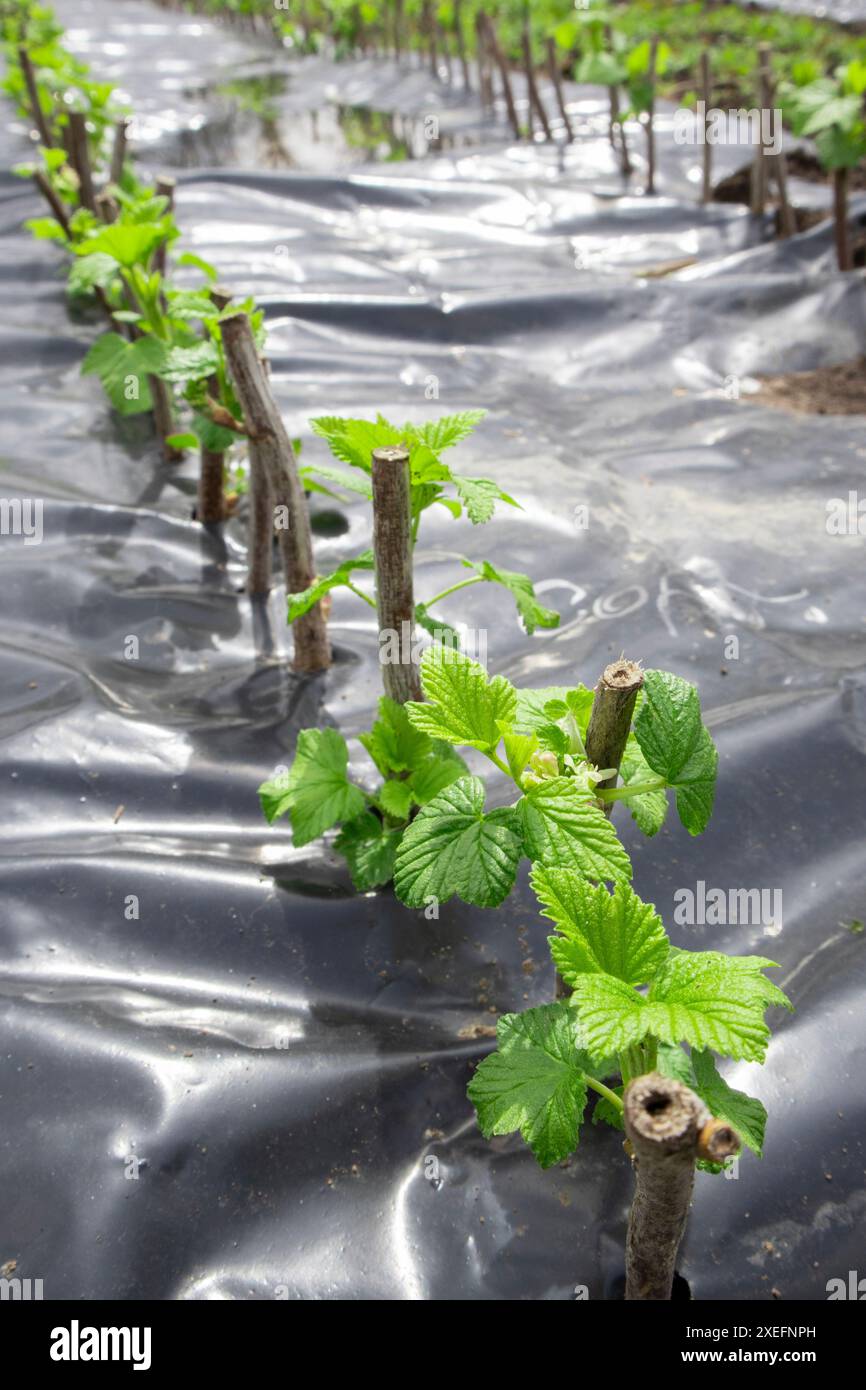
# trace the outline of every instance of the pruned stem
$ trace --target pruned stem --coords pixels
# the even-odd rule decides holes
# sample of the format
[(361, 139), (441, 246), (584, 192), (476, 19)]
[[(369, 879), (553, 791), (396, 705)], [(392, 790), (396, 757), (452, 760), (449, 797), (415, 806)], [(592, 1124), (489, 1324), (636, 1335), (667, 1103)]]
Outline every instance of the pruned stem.
[(587, 732), (586, 747), (588, 761), (597, 768), (618, 770), (598, 784), (599, 790), (616, 787), (619, 766), (626, 746), (637, 696), (643, 682), (643, 672), (637, 664), (624, 658), (606, 667), (597, 685)]
[(548, 36), (546, 43), (548, 71), (555, 90), (558, 108), (565, 127), (568, 142), (572, 142), (574, 138), (574, 132), (566, 105), (557, 56), (555, 40)]
[(544, 132), (546, 140), (551, 141), (553, 137), (549, 121), (538, 88), (536, 81), (533, 60), (531, 38), (528, 26), (524, 26), (522, 37), (522, 46), (524, 65), (530, 108), (535, 111)]
[[(225, 456), (224, 451), (215, 451), (202, 446), (200, 450), (200, 466), (196, 513), (197, 520), (202, 524), (214, 524), (222, 521), (225, 513), (224, 490), (224, 472)], [(210, 297), (218, 311), (223, 311), (233, 298), (231, 291), (215, 285), (210, 292)], [(273, 532), (273, 524), (271, 519), (268, 544), (268, 582), (270, 579), (270, 566)], [(220, 389), (216, 377), (210, 377), (208, 384), (209, 392), (215, 396)]]
[(110, 168), (110, 182), (115, 185), (121, 184), (126, 156), (129, 121), (123, 117), (115, 124), (115, 129)]
[[(279, 513), (278, 532), (287, 592), (296, 593), (309, 587), (315, 576), (309, 520), (294, 453), (257, 351), (250, 323), (246, 314), (239, 312), (222, 320), (222, 337), (228, 364), (250, 436), (251, 467), (260, 466), (269, 480), (272, 499)], [(330, 649), (324, 613), (319, 603), (293, 623), (295, 669), (306, 672), (321, 671), (330, 665)]]
[(47, 119), (40, 102), (35, 74), (30, 56), (26, 48), (21, 47), (18, 54), (20, 66), (24, 80), (33, 119), (38, 131), (41, 144), (47, 148), (54, 148), (54, 140)]
[(70, 158), (79, 180), (79, 196), (82, 206), (96, 213), (95, 193), (90, 160), (85, 114), (71, 110), (67, 115)]
[(849, 170), (845, 168), (838, 168), (833, 171), (834, 217), (834, 232), (838, 266), (842, 272), (853, 268), (848, 220), (848, 196)]
[(649, 195), (655, 192), (655, 175), (656, 157), (654, 123), (655, 105), (655, 87), (658, 41), (658, 36), (653, 36), (650, 42), (650, 49), (647, 76), (650, 94), (647, 112), (646, 134), (647, 140), (647, 174), (646, 191)]
[[(173, 178), (163, 175), (156, 180), (155, 188), (156, 194), (167, 199), (166, 215), (170, 215), (173, 211), (176, 182)], [(157, 271), (164, 276), (166, 271), (167, 249), (167, 241), (165, 238), (156, 248), (153, 257), (153, 269)]]
[(372, 478), (377, 607), (379, 634), (379, 656), (385, 693), (399, 703), (421, 699), (419, 671), (413, 658), (414, 609), (410, 462), (409, 452), (404, 446), (375, 449), (372, 454)]
[(714, 1121), (703, 1101), (682, 1083), (654, 1072), (628, 1082), (623, 1096), (625, 1133), (631, 1145), (635, 1174), (635, 1193), (629, 1220), (626, 1255), (626, 1301), (671, 1299), (676, 1259), (686, 1222), (694, 1183), (695, 1159), (707, 1156), (717, 1163), (737, 1153), (741, 1143), (733, 1130), (722, 1122)]
[(519, 140), (522, 134), (519, 119), (511, 85), (508, 63), (498, 39), (494, 25), (489, 15), (484, 14), (483, 19), (489, 50), (499, 71), (509, 119), (515, 137)]
[(710, 60), (708, 52), (704, 51), (701, 55), (700, 64), (700, 86), (701, 96), (704, 106), (702, 140), (702, 200), (704, 204), (711, 202), (712, 192), (712, 147), (708, 138), (708, 114), (711, 104), (711, 81)]

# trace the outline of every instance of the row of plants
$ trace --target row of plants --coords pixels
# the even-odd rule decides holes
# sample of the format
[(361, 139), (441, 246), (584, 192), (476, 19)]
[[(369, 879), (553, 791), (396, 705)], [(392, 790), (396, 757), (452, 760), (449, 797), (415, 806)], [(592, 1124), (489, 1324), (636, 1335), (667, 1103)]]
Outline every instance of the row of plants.
[[(40, 129), (39, 164), (20, 170), (36, 180), (53, 212), (31, 229), (62, 244), (70, 255), (72, 293), (92, 296), (111, 323), (84, 361), (122, 415), (155, 409), (166, 451), (195, 446), (218, 458), (221, 510), (227, 451), (241, 437), (247, 449), (251, 514), (265, 519), (251, 534), (251, 572), (267, 582), (276, 521), (299, 671), (322, 671), (330, 661), (324, 606), (340, 587), (375, 609), (384, 692), (374, 724), (358, 741), (376, 777), (350, 776), (350, 748), (335, 727), (301, 730), (290, 765), (260, 787), (262, 808), (270, 823), (288, 815), (298, 849), (326, 834), (345, 858), (358, 891), (393, 888), (406, 907), (434, 921), (450, 898), (494, 910), (507, 899), (525, 860), (541, 913), (555, 926), (549, 942), (559, 985), (551, 1003), (500, 1019), (496, 1050), (478, 1066), (468, 1092), (485, 1135), (520, 1132), (544, 1167), (573, 1153), (591, 1092), (596, 1098), (592, 1118), (624, 1131), (637, 1180), (627, 1250), (627, 1298), (668, 1299), (697, 1164), (719, 1172), (744, 1143), (760, 1155), (766, 1116), (761, 1102), (726, 1085), (714, 1058), (763, 1062), (769, 1038), (764, 1012), (789, 1001), (765, 975), (773, 961), (674, 948), (655, 909), (633, 891), (631, 862), (611, 815), (622, 801), (644, 835), (657, 835), (672, 802), (688, 834), (701, 834), (712, 813), (718, 760), (693, 684), (622, 659), (606, 669), (597, 684), (520, 690), (459, 650), (459, 635), (430, 610), (479, 582), (500, 585), (512, 596), (527, 633), (557, 625), (559, 615), (541, 605), (528, 577), (467, 557), (452, 585), (419, 603), (415, 597), (415, 557), (423, 516), (434, 505), (477, 526), (489, 521), (498, 505), (518, 505), (493, 480), (466, 475), (446, 460), (480, 423), (483, 411), (468, 411), (421, 425), (322, 416), (311, 424), (340, 465), (299, 468), (268, 383), (262, 310), (247, 300), (235, 306), (216, 284), (216, 270), (195, 256), (171, 256), (195, 283), (178, 289), (165, 272), (178, 234), (169, 187), (140, 184), (127, 155), (124, 114), (63, 47), (50, 12), (17, 2), (2, 10), (9, 69), (6, 89)], [(360, 493), (372, 508), (373, 547), (322, 576), (314, 568), (303, 487)], [(471, 768), (482, 757), (513, 786), (510, 804), (488, 808), (485, 783)]]
[[(528, 5), (522, 0), (501, 0), (497, 5), (476, 0), (341, 0), (281, 6), (254, 0), (163, 0), (265, 29), (297, 52), (312, 52), (330, 44), (338, 56), (370, 52), (420, 55), (435, 76), (477, 85), (483, 102), (492, 109), (497, 85), (516, 138), (538, 133), (555, 139), (556, 120), (544, 103), (537, 78), (541, 70), (551, 79), (559, 120), (568, 140), (575, 134), (561, 83), (562, 76), (609, 89), (610, 137), (625, 176), (633, 172), (625, 126), (631, 121), (643, 125), (647, 148), (645, 190), (654, 192), (655, 158), (653, 123), (656, 94), (677, 100), (678, 105), (731, 110), (780, 109), (795, 136), (813, 139), (818, 164), (832, 180), (836, 251), (840, 270), (853, 269), (854, 255), (850, 234), (849, 193), (853, 174), (866, 158), (866, 123), (863, 100), (866, 77), (866, 38), (826, 19), (688, 0), (658, 4), (653, 0), (585, 0), (546, 0)], [(796, 230), (796, 218), (789, 204), (784, 153), (767, 155), (762, 145), (756, 149), (747, 198), (754, 212), (763, 215), (774, 182), (777, 226), (784, 237)], [(712, 197), (712, 142), (704, 139), (702, 195), (706, 202)], [(516, 66), (525, 73), (528, 97), (525, 116), (512, 90), (511, 73)]]

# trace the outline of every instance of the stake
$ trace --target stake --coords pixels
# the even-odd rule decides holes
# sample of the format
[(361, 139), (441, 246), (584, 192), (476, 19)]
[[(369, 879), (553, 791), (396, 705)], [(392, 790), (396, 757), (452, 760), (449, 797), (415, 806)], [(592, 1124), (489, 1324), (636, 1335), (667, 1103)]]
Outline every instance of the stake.
[(121, 183), (126, 155), (128, 128), (129, 123), (125, 118), (116, 122), (110, 169), (109, 180), (111, 184), (117, 185)]
[(548, 71), (555, 90), (558, 108), (565, 127), (568, 142), (572, 142), (574, 138), (574, 132), (565, 101), (555, 44), (552, 38), (548, 37), (546, 42)]
[[(761, 127), (751, 168), (750, 183), (750, 210), (754, 215), (763, 216), (765, 211), (767, 191), (767, 178), (765, 154), (763, 139), (763, 121)], [(762, 99), (761, 84), (759, 79), (759, 103)]]
[[(786, 158), (782, 146), (777, 155), (767, 155), (766, 159), (774, 175), (779, 199), (779, 231), (783, 239), (793, 235), (796, 230), (796, 225), (793, 210), (788, 199)], [(761, 109), (772, 112), (775, 92), (771, 66), (771, 51), (769, 45), (763, 43), (759, 48), (759, 69)]]
[(655, 168), (654, 113), (655, 105), (655, 85), (658, 39), (655, 35), (651, 40), (647, 76), (651, 94), (649, 100), (646, 131), (647, 137), (647, 175), (646, 194), (654, 194)]
[(46, 116), (42, 108), (38, 92), (38, 87), (32, 62), (26, 48), (20, 47), (18, 53), (18, 58), (28, 95), (32, 116), (39, 134), (41, 144), (47, 148), (54, 148), (54, 142)]
[(498, 40), (493, 22), (485, 12), (482, 17), (490, 51), (499, 70), (509, 119), (516, 139), (521, 139), (522, 133), (510, 81), (510, 76), (506, 59)]
[(486, 28), (483, 14), (479, 12), (475, 15), (476, 49), (480, 94), (482, 108), (492, 110), (494, 104)]
[[(168, 176), (162, 175), (157, 180), (155, 186), (156, 195), (167, 198), (167, 207), (163, 215), (170, 215), (173, 211), (176, 180)], [(166, 270), (167, 250), (167, 241), (163, 240), (156, 248), (153, 258), (153, 270), (158, 271), (163, 278)]]
[[(614, 84), (609, 87), (609, 140), (611, 145), (615, 150), (616, 144), (615, 134), (618, 127), (620, 134), (620, 160), (622, 173), (627, 176), (631, 174), (632, 168), (628, 148), (624, 123), (620, 123), (619, 96), (618, 85)], [(611, 27), (605, 26), (605, 40), (612, 53), (613, 51), (613, 37)]]
[(535, 78), (532, 53), (531, 39), (528, 26), (524, 26), (522, 37), (522, 46), (530, 109), (535, 111), (544, 132), (546, 140), (552, 141), (553, 137), (548, 118), (539, 93)]
[(457, 49), (462, 75), (464, 90), (471, 90), (470, 72), (467, 54), (461, 7), (462, 0), (454, 0), (454, 24)]
[[(222, 320), (222, 335), (228, 364), (249, 433), (251, 465), (260, 464), (269, 481), (272, 498), (282, 516), (278, 531), (287, 591), (297, 593), (309, 587), (315, 577), (309, 519), (293, 450), (259, 357), (247, 315), (239, 312)], [(305, 672), (322, 671), (330, 665), (330, 649), (325, 620), (320, 603), (296, 621), (293, 626), (295, 670)]]
[(834, 230), (838, 265), (841, 272), (853, 269), (848, 222), (848, 192), (849, 172), (847, 168), (836, 168), (833, 172), (834, 218)]
[(701, 54), (700, 65), (700, 87), (704, 110), (703, 148), (702, 153), (702, 204), (710, 203), (712, 196), (712, 148), (707, 137), (708, 127), (708, 114), (711, 104), (711, 82), (709, 53), (705, 51)]
[[(418, 666), (412, 661), (414, 615), (412, 542), (411, 535), (411, 490), (409, 452), (404, 446), (375, 449), (372, 454), (372, 478), (378, 627), (383, 684), (386, 695), (399, 703), (422, 698)], [(399, 660), (383, 660), (382, 633), (387, 633), (392, 647), (396, 641)]]
[(693, 1188), (696, 1157), (719, 1162), (739, 1152), (740, 1139), (728, 1125), (713, 1119), (703, 1102), (682, 1083), (653, 1072), (630, 1081), (624, 1091), (624, 1127), (634, 1155), (635, 1193), (629, 1221), (626, 1254), (626, 1301), (671, 1299), (676, 1258), (686, 1221)]
[[(601, 789), (614, 787), (618, 779), (618, 770), (626, 745), (638, 692), (643, 684), (643, 673), (636, 663), (622, 658), (606, 667), (597, 685), (587, 732), (586, 745), (587, 759), (597, 768), (614, 770), (611, 776), (596, 785)], [(611, 814), (612, 802), (605, 807), (606, 814)]]
[(38, 169), (33, 176), (35, 184), (45, 199), (53, 215), (63, 229), (65, 236), (69, 238), (71, 231), (67, 212), (45, 173)]
[(94, 187), (90, 162), (86, 121), (84, 114), (80, 112), (70, 111), (67, 116), (69, 139), (69, 149), (73, 166), (79, 178), (79, 196), (82, 206), (95, 213), (96, 209)]
[[(200, 467), (197, 496), (196, 519), (202, 524), (215, 524), (224, 520), (224, 452), (211, 450), (202, 445), (200, 449)], [(232, 292), (215, 285), (210, 292), (210, 297), (218, 311), (225, 309), (231, 301)], [(273, 531), (273, 513), (268, 518), (267, 532), (268, 582), (265, 589), (269, 588)], [(218, 397), (219, 386), (215, 378), (209, 380), (209, 389), (212, 396)]]

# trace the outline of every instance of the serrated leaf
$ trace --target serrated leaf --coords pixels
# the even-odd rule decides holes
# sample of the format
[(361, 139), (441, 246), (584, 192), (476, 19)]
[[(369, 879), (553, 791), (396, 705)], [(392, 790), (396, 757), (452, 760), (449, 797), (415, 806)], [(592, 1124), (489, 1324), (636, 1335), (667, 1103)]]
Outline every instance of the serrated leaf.
[(604, 885), (594, 885), (572, 870), (535, 864), (531, 876), (531, 885), (543, 908), (542, 915), (553, 921), (562, 935), (548, 938), (557, 968), (568, 984), (573, 985), (578, 975), (587, 972), (607, 973), (633, 986), (649, 983), (666, 960), (670, 947), (663, 923), (653, 905), (643, 902), (627, 884), (619, 883), (611, 894)]
[(193, 415), (193, 427), (202, 447), (214, 453), (224, 453), (237, 442), (238, 436), (232, 431), (218, 425), (202, 412), (195, 411)]
[(483, 409), (474, 409), (442, 417), (434, 422), (429, 422), (415, 428), (416, 435), (436, 454), (448, 447), (452, 447), (470, 435), (488, 412)]
[(373, 422), (361, 419), (334, 417), (319, 417), (310, 421), (313, 432), (326, 440), (332, 453), (342, 462), (358, 468), (369, 475), (372, 465), (371, 455), (374, 449), (397, 445), (403, 442), (403, 436), (400, 430), (384, 421)]
[(538, 689), (522, 689), (517, 691), (517, 707), (514, 719), (514, 728), (521, 730), (538, 730), (551, 723), (551, 715), (548, 711), (549, 705), (560, 705), (574, 713), (581, 731), (585, 734), (594, 696), (592, 691), (581, 685), (575, 687), (549, 687)]
[(454, 484), (460, 499), (472, 524), (484, 524), (490, 520), (494, 513), (496, 502), (501, 500), (512, 506), (518, 506), (514, 499), (503, 492), (494, 481), (482, 478), (472, 478), (452, 473), (449, 478)]
[(379, 818), (369, 811), (345, 824), (334, 842), (334, 848), (346, 858), (354, 885), (360, 891), (365, 892), (390, 881), (393, 877), (395, 857), (401, 834), (399, 829), (387, 829)]
[(378, 799), (383, 809), (391, 816), (397, 819), (404, 820), (408, 819), (413, 800), (412, 789), (408, 781), (395, 780), (387, 780), (380, 790)]
[(539, 746), (539, 740), (535, 734), (521, 734), (512, 732), (507, 725), (502, 725), (503, 744), (509, 769), (514, 780), (520, 785), (523, 774), (531, 758)]
[[(618, 1131), (624, 1131), (623, 1110), (621, 1106), (616, 1106), (607, 1097), (599, 1095), (596, 1099), (592, 1114), (592, 1121), (594, 1125), (600, 1122), (604, 1122)], [(621, 1099), (625, 1088), (621, 1085), (609, 1088)]]
[(177, 258), (175, 263), (179, 266), (190, 266), (199, 269), (209, 280), (214, 281), (218, 278), (218, 271), (212, 264), (196, 254), (191, 252), (183, 252)]
[(148, 379), (150, 375), (157, 374), (164, 359), (164, 346), (157, 340), (147, 335), (131, 342), (114, 333), (105, 333), (93, 344), (82, 363), (81, 374), (97, 374), (112, 405), (122, 415), (140, 414), (152, 408), (152, 401)]
[(572, 868), (582, 875), (600, 882), (628, 881), (631, 877), (631, 863), (610, 822), (588, 793), (575, 785), (574, 778), (559, 777), (548, 780), (526, 793), (518, 804), (522, 822), (525, 851), (531, 859), (545, 865)]
[(521, 850), (520, 842), (511, 830), (484, 813), (484, 785), (477, 777), (462, 777), (425, 805), (404, 833), (397, 856), (395, 882), (396, 895), (409, 907), (421, 907), (432, 897), (443, 903), (456, 894), (465, 902), (482, 907), (495, 907), (507, 897), (513, 886)]
[(676, 789), (677, 810), (684, 827), (694, 836), (705, 828), (712, 812), (718, 756), (710, 735), (702, 724), (699, 697), (694, 685), (670, 673), (650, 670), (645, 673), (641, 704), (635, 721), (635, 736), (648, 766)]
[(584, 974), (576, 979), (573, 1000), (579, 1011), (582, 1038), (591, 1055), (610, 1055), (643, 1040), (649, 1033), (667, 1043), (684, 1042), (741, 1060), (763, 1061), (770, 1033), (762, 1015), (770, 1005), (790, 1006), (784, 994), (760, 972), (775, 963), (760, 957), (730, 957), (714, 952), (683, 952), (673, 948), (645, 997), (613, 976)]
[(191, 347), (173, 346), (168, 348), (158, 374), (163, 380), (182, 384), (190, 381), (207, 380), (216, 372), (219, 366), (219, 353), (213, 342), (205, 340)]
[(537, 600), (532, 582), (526, 575), (497, 568), (487, 561), (475, 562), (463, 559), (464, 566), (473, 570), (486, 581), (498, 584), (507, 589), (514, 599), (525, 630), (530, 635), (539, 627), (547, 629), (558, 627), (560, 615), (554, 610), (545, 607)]
[(334, 729), (305, 729), (299, 733), (294, 761), (288, 774), (264, 783), (259, 789), (263, 811), (270, 822), (289, 811), (295, 846), (300, 847), (319, 837), (336, 824), (356, 819), (366, 808), (362, 791), (347, 780), (348, 750), (343, 737)]
[(425, 605), (421, 603), (416, 603), (414, 615), (416, 624), (443, 645), (450, 645), (456, 650), (460, 650), (461, 644), (460, 634), (455, 628), (446, 622), (430, 615)]
[(469, 770), (463, 760), (449, 745), (436, 743), (433, 750), (420, 764), (408, 779), (411, 786), (414, 800), (422, 806), (433, 800), (439, 793), (462, 777), (468, 774)]
[(195, 448), (199, 446), (199, 441), (196, 435), (192, 433), (177, 433), (166, 437), (166, 444), (175, 449), (182, 450)]
[(565, 1004), (552, 1004), (502, 1017), (497, 1028), (497, 1049), (478, 1066), (467, 1092), (476, 1110), (480, 1129), (486, 1138), (519, 1131), (544, 1169), (568, 1157), (577, 1146), (586, 1103), (586, 1079), (580, 1063), (584, 1060), (576, 1045), (574, 1022)]
[(184, 321), (190, 321), (216, 319), (219, 311), (207, 292), (203, 291), (175, 290), (167, 290), (166, 295), (170, 317)]
[(98, 286), (106, 290), (118, 274), (117, 264), (111, 257), (101, 253), (98, 253), (77, 259), (70, 267), (68, 279), (68, 291), (74, 295), (88, 293)]
[(434, 645), (423, 654), (421, 665), (422, 687), (429, 703), (408, 702), (406, 708), (414, 726), (432, 737), (453, 744), (465, 744), (482, 750), (495, 748), (500, 740), (499, 720), (510, 724), (515, 709), (516, 691), (504, 677), (498, 676), (490, 680), (480, 664), (445, 645)]
[(353, 573), (358, 570), (372, 571), (375, 567), (373, 551), (365, 551), (360, 556), (345, 561), (331, 574), (318, 577), (307, 589), (296, 594), (287, 594), (287, 622), (292, 623), (306, 613), (327, 594), (336, 588), (346, 586), (349, 582)]
[(431, 753), (433, 746), (429, 737), (415, 728), (409, 717), (405, 706), (388, 697), (384, 696), (379, 699), (379, 716), (370, 733), (361, 735), (359, 740), (372, 758), (382, 776), (387, 778), (390, 774), (412, 770)]
[(335, 468), (325, 465), (306, 465), (299, 470), (301, 477), (305, 480), (311, 477), (323, 478), (337, 486), (362, 496), (368, 500), (372, 500), (372, 488), (364, 479)]
[(115, 223), (104, 227), (94, 235), (75, 248), (77, 255), (86, 256), (99, 252), (109, 256), (121, 266), (128, 269), (138, 265), (145, 265), (156, 246), (166, 239), (167, 229), (164, 223), (119, 224)]

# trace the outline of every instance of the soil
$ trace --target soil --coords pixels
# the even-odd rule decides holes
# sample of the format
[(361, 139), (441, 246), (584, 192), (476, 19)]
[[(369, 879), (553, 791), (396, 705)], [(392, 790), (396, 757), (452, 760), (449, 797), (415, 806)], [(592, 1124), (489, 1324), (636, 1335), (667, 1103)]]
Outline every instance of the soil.
[(760, 392), (744, 399), (755, 404), (788, 410), (797, 413), (836, 415), (866, 414), (866, 358), (861, 357), (852, 361), (811, 371), (784, 374), (757, 378), (761, 384)]

